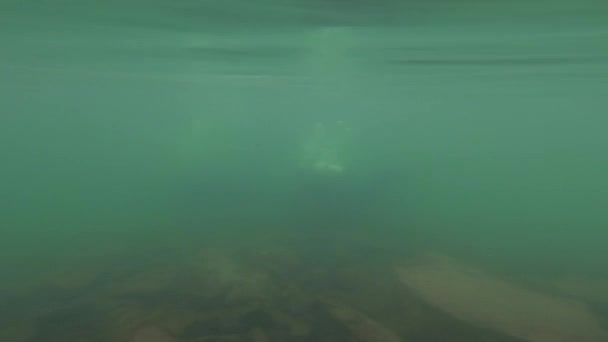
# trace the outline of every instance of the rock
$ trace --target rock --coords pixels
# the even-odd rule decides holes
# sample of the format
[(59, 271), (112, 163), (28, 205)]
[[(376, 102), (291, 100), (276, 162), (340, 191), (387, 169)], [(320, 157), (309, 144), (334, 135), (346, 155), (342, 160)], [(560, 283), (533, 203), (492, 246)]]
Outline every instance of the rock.
[(29, 341), (35, 334), (35, 330), (33, 322), (21, 321), (16, 322), (12, 322), (4, 327), (0, 328), (0, 341), (23, 342)]
[(327, 309), (330, 315), (345, 326), (354, 336), (358, 341), (365, 342), (402, 342), (401, 338), (391, 331), (366, 315), (349, 307), (333, 302), (326, 302)]
[(457, 318), (475, 325), (492, 329), (514, 337), (533, 342), (595, 342), (608, 341), (608, 332), (603, 329), (597, 317), (581, 302), (533, 291), (522, 286), (488, 273), (473, 266), (459, 262), (447, 257), (433, 256), (417, 264), (398, 268), (397, 272), (401, 282), (431, 305)]
[(194, 322), (201, 317), (201, 314), (194, 311), (186, 310), (174, 310), (167, 309), (163, 310), (163, 317), (161, 321), (160, 319), (162, 325), (171, 335), (178, 336), (183, 334), (186, 328)]
[(166, 268), (162, 268), (156, 269), (143, 270), (140, 272), (134, 274), (119, 282), (110, 289), (110, 293), (120, 295), (129, 295), (133, 294), (140, 295), (146, 295), (158, 293), (168, 288), (172, 284), (176, 277), (176, 272), (174, 269)]
[(158, 314), (144, 309), (136, 305), (116, 304), (107, 310), (106, 315), (108, 318), (108, 334), (111, 338), (112, 341), (124, 341), (131, 338), (139, 328), (156, 319)]
[(191, 269), (193, 281), (196, 285), (195, 293), (203, 297), (212, 298), (222, 298), (227, 302), (252, 301), (263, 301), (272, 295), (270, 278), (264, 273), (259, 270), (248, 267), (235, 256), (220, 250), (208, 250), (199, 254), (199, 256), (192, 261)]
[(137, 330), (131, 342), (176, 342), (178, 341), (163, 330), (152, 326), (144, 327)]
[(595, 278), (589, 277), (572, 275), (574, 276), (567, 276), (554, 280), (551, 285), (558, 291), (564, 295), (599, 304), (608, 304), (608, 279)]
[(250, 337), (252, 341), (253, 342), (268, 342), (270, 341), (267, 335), (262, 328), (254, 328), (250, 333)]

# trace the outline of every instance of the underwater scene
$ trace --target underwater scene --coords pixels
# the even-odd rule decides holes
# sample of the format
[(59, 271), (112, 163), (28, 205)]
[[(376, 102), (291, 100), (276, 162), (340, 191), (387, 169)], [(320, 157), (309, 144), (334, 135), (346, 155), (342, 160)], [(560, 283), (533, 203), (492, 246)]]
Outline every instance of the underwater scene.
[(520, 342), (608, 342), (608, 2), (599, 0), (65, 0), (1, 0), (0, 15), (0, 342)]

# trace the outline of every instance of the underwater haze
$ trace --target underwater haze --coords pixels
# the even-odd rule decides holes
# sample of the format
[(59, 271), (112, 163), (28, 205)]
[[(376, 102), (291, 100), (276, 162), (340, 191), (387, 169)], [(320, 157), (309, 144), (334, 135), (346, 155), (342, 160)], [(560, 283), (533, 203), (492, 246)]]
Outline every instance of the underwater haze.
[[(601, 0), (463, 1), (379, 0), (142, 1), (6, 0), (0, 4), (0, 180), (1, 278), (16, 283), (56, 267), (115, 255), (121, 260), (178, 259), (204, 248), (288, 251), (325, 266), (345, 254), (354, 260), (406, 260), (414, 255), (445, 254), (500, 272), (537, 277), (563, 275), (608, 278), (608, 136), (608, 4)], [(23, 341), (61, 341), (39, 331)], [(160, 332), (136, 331), (133, 341), (174, 341), (141, 337)], [(178, 341), (195, 341), (196, 336), (186, 330)]]

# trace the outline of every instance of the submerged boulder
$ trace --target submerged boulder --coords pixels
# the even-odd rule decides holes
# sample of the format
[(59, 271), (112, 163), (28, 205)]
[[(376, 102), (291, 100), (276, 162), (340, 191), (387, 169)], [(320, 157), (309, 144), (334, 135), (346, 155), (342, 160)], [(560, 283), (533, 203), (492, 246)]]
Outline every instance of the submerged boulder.
[(397, 271), (400, 281), (429, 304), (457, 318), (475, 325), (492, 329), (530, 342), (567, 342), (571, 341), (588, 342), (608, 341), (608, 333), (602, 326), (597, 316), (585, 305), (581, 302), (532, 290), (472, 266), (447, 257), (434, 256), (414, 265), (399, 267)]

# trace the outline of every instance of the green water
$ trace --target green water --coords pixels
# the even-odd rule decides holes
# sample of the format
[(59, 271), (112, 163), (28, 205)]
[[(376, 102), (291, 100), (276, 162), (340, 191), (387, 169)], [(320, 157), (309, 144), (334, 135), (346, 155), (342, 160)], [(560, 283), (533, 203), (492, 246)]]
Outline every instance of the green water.
[(35, 267), (102, 255), (152, 255), (160, 249), (176, 254), (199, 246), (218, 245), (328, 252), (347, 249), (360, 256), (436, 252), (465, 256), (482, 263), (520, 272), (606, 275), (608, 228), (608, 137), (608, 8), (603, 1), (476, 2), (406, 1), (185, 1), (4, 1), (0, 5), (0, 192), (1, 265), (7, 279)]

